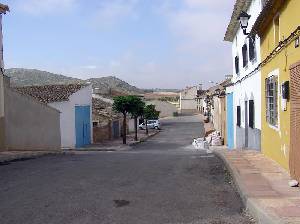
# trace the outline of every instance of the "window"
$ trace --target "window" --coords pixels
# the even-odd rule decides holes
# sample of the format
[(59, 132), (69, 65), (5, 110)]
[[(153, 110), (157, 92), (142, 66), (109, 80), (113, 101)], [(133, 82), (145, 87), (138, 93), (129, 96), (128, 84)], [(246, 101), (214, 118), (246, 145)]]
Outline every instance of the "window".
[(271, 76), (265, 80), (266, 88), (265, 86), (266, 96), (266, 119), (268, 123), (274, 126), (277, 126), (278, 124), (278, 104), (277, 100), (278, 90), (278, 80), (277, 76)]
[(249, 38), (249, 57), (250, 61), (252, 61), (256, 59), (256, 51), (255, 47), (256, 45), (255, 41), (255, 37), (251, 38)]
[(254, 118), (255, 113), (254, 102), (254, 100), (249, 100), (249, 126), (250, 128), (254, 128), (254, 124), (255, 116)]
[(279, 43), (280, 38), (280, 34), (279, 32), (280, 26), (279, 15), (277, 15), (274, 19), (274, 38), (275, 48)]
[(239, 106), (237, 106), (237, 126), (240, 127), (241, 125), (241, 107)]
[(248, 53), (247, 44), (244, 44), (242, 48), (243, 62), (243, 67), (246, 67), (248, 64)]
[(235, 69), (237, 76), (239, 73), (239, 58), (237, 55), (235, 58)]

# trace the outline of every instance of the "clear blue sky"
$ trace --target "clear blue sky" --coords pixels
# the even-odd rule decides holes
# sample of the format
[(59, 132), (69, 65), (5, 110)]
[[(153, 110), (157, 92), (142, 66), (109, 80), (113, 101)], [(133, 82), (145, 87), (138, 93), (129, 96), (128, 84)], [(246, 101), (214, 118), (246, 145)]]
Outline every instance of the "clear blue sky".
[(4, 42), (4, 54), (6, 68), (17, 67), (34, 68), (85, 79), (92, 77), (99, 77), (113, 75), (139, 87), (148, 88), (156, 87), (163, 88), (182, 88), (200, 83), (207, 84), (209, 80), (219, 81), (232, 71), (230, 44), (222, 41), (233, 8), (234, 0), (220, 0), (216, 1), (208, 0), (3, 0), (2, 3), (9, 5), (11, 12), (4, 16), (3, 22)]

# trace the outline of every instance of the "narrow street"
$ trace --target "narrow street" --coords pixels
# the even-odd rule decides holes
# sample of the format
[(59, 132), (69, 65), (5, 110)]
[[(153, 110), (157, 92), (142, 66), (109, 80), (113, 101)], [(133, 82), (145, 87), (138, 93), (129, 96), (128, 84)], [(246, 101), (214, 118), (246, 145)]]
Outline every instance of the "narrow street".
[(230, 177), (226, 171), (222, 162), (213, 155), (194, 151), (190, 145), (193, 138), (204, 134), (203, 123), (200, 123), (197, 117), (190, 117), (186, 116), (167, 120), (162, 120), (163, 130), (156, 136), (128, 151), (116, 152), (84, 152), (73, 155), (51, 156), (30, 160), (16, 162), (0, 166), (0, 224), (64, 224), (94, 224), (99, 223), (108, 224), (112, 223), (121, 224), (173, 224), (180, 223), (189, 224), (204, 223), (219, 224), (223, 223), (234, 224), (251, 223), (243, 211), (243, 205), (238, 195), (230, 183)]

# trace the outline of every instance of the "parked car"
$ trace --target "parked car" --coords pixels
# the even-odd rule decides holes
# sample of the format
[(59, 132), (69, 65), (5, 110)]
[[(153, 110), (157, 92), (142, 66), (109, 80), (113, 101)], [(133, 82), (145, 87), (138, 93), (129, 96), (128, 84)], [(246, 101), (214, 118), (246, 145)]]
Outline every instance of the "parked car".
[[(161, 126), (159, 120), (148, 120), (147, 123), (148, 128), (151, 129), (160, 129)], [(143, 123), (139, 125), (139, 128), (143, 130), (144, 129), (146, 129), (146, 127), (145, 123)]]

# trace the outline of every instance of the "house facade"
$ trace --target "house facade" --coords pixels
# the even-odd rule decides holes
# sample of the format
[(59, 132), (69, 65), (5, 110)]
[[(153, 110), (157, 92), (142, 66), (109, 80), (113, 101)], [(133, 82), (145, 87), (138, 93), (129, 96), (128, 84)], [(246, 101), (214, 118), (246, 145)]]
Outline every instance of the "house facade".
[(228, 25), (224, 40), (232, 43), (232, 57), (233, 71), (232, 84), (227, 91), (226, 101), (227, 113), (228, 111), (227, 120), (229, 125), (227, 130), (229, 134), (228, 144), (229, 148), (246, 148), (260, 150), (261, 148), (261, 88), (260, 90), (261, 76), (260, 71), (256, 71), (255, 68), (261, 63), (260, 50), (260, 39), (258, 35), (251, 37), (244, 34), (239, 24), (238, 17), (243, 10), (251, 16), (248, 27), (252, 27), (260, 13), (263, 7), (264, 1), (258, 0), (249, 0), (247, 1), (237, 0), (232, 15), (229, 25)]
[(300, 4), (298, 0), (271, 0), (267, 2), (265, 7), (258, 18), (251, 32), (259, 35), (261, 39), (261, 51), (262, 63), (260, 67), (262, 78), (261, 90), (262, 94), (262, 150), (264, 154), (276, 161), (283, 167), (288, 170), (294, 178), (300, 179), (300, 128), (300, 112), (299, 108), (300, 100), (299, 96), (300, 90), (300, 49), (299, 45), (300, 27), (300, 16), (299, 12)]
[(209, 117), (209, 121), (213, 124), (214, 129), (219, 133), (222, 139), (225, 144), (227, 143), (227, 129), (226, 118), (227, 114), (226, 109), (226, 86), (230, 83), (230, 79), (227, 79), (222, 82), (208, 89), (205, 93), (205, 101), (207, 106), (205, 110), (206, 111), (207, 111), (206, 115)]
[(199, 88), (198, 86), (194, 86), (192, 87), (188, 87), (180, 92), (180, 107), (179, 109), (181, 113), (186, 114), (192, 114), (198, 112), (198, 109), (200, 105), (200, 101), (197, 100), (197, 95)]
[(155, 105), (155, 107), (157, 111), (160, 111), (160, 113), (159, 117), (162, 118), (167, 117), (171, 117), (175, 114), (174, 113), (178, 112), (178, 107), (177, 109), (176, 105), (170, 103), (170, 102), (158, 100), (151, 100), (149, 101), (145, 101), (146, 105)]
[(34, 86), (23, 87), (15, 88), (17, 91), (25, 95), (28, 95), (53, 108), (57, 109), (60, 113), (60, 121), (61, 143), (61, 148), (79, 148), (92, 143), (93, 134), (92, 119), (92, 89), (91, 85), (79, 84), (70, 84), (68, 85), (56, 85)]

